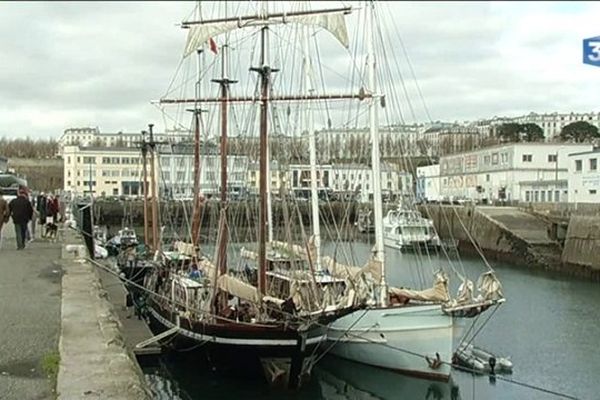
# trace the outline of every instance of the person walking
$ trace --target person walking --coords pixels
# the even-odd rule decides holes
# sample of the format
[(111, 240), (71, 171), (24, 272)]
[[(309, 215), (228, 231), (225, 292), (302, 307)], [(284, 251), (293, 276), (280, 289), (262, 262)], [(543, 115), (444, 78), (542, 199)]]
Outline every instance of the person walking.
[(2, 230), (4, 223), (8, 222), (9, 216), (9, 209), (7, 201), (3, 198), (2, 193), (0, 193), (0, 246), (1, 248), (2, 238)]
[(47, 199), (45, 193), (41, 192), (37, 199), (36, 206), (37, 211), (39, 216), (39, 221), (41, 232), (41, 236), (43, 239), (46, 235), (45, 224), (46, 226), (46, 217)]
[(28, 197), (26, 188), (20, 187), (18, 191), (18, 196), (9, 203), (9, 210), (12, 217), (15, 228), (17, 246), (17, 250), (25, 249), (25, 242), (27, 230), (27, 225), (33, 215), (33, 209), (29, 200)]
[(33, 211), (33, 215), (31, 220), (30, 223), (30, 238), (29, 240), (30, 242), (34, 240), (36, 236), (35, 234), (36, 230), (37, 219), (39, 215), (37, 211), (36, 197), (32, 196), (31, 196), (30, 200), (32, 207)]

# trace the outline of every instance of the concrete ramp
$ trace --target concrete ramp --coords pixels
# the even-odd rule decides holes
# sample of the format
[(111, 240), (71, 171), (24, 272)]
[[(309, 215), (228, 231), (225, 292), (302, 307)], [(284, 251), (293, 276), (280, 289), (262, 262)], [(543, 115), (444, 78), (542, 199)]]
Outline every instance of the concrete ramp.
[(493, 207), (479, 206), (476, 210), (486, 216), (501, 227), (524, 241), (530, 245), (552, 245), (556, 243), (550, 239), (548, 233), (548, 226), (545, 221), (515, 207)]

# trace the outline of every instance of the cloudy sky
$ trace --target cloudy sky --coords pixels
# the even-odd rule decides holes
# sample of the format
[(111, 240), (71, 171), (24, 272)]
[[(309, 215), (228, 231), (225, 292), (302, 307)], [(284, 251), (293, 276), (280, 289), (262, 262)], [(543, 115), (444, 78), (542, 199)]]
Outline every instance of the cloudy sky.
[[(193, 11), (194, 2), (64, 2), (0, 2), (0, 136), (58, 137), (66, 127), (97, 126), (104, 132), (138, 132), (149, 122), (155, 122), (161, 131), (161, 115), (150, 102), (164, 94), (181, 58), (186, 32), (175, 26)], [(556, 2), (489, 2), (421, 2), (403, 2), (389, 6), (394, 16), (394, 37), (402, 37), (431, 116), (435, 120), (455, 121), (534, 112), (600, 111), (600, 68), (582, 64), (582, 39), (600, 35), (600, 3)], [(426, 122), (425, 114), (417, 112), (417, 119)]]

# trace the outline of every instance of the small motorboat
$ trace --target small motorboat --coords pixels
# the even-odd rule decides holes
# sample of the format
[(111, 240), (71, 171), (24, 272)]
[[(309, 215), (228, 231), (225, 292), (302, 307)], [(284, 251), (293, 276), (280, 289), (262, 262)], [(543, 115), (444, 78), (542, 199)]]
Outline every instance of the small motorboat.
[(470, 369), (476, 373), (512, 373), (513, 368), (513, 364), (509, 357), (502, 357), (480, 348), (476, 347), (471, 344), (459, 346), (453, 357), (453, 365)]

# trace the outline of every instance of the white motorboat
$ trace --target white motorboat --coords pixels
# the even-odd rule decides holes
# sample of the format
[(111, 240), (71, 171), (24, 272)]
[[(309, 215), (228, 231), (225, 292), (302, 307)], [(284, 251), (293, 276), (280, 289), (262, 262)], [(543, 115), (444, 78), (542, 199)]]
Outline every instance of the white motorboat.
[(400, 206), (395, 210), (390, 210), (383, 220), (384, 234), (384, 245), (388, 247), (403, 250), (409, 250), (426, 247), (429, 248), (437, 248), (441, 246), (441, 241), (437, 233), (431, 220), (423, 217), (419, 211), (407, 209)]

